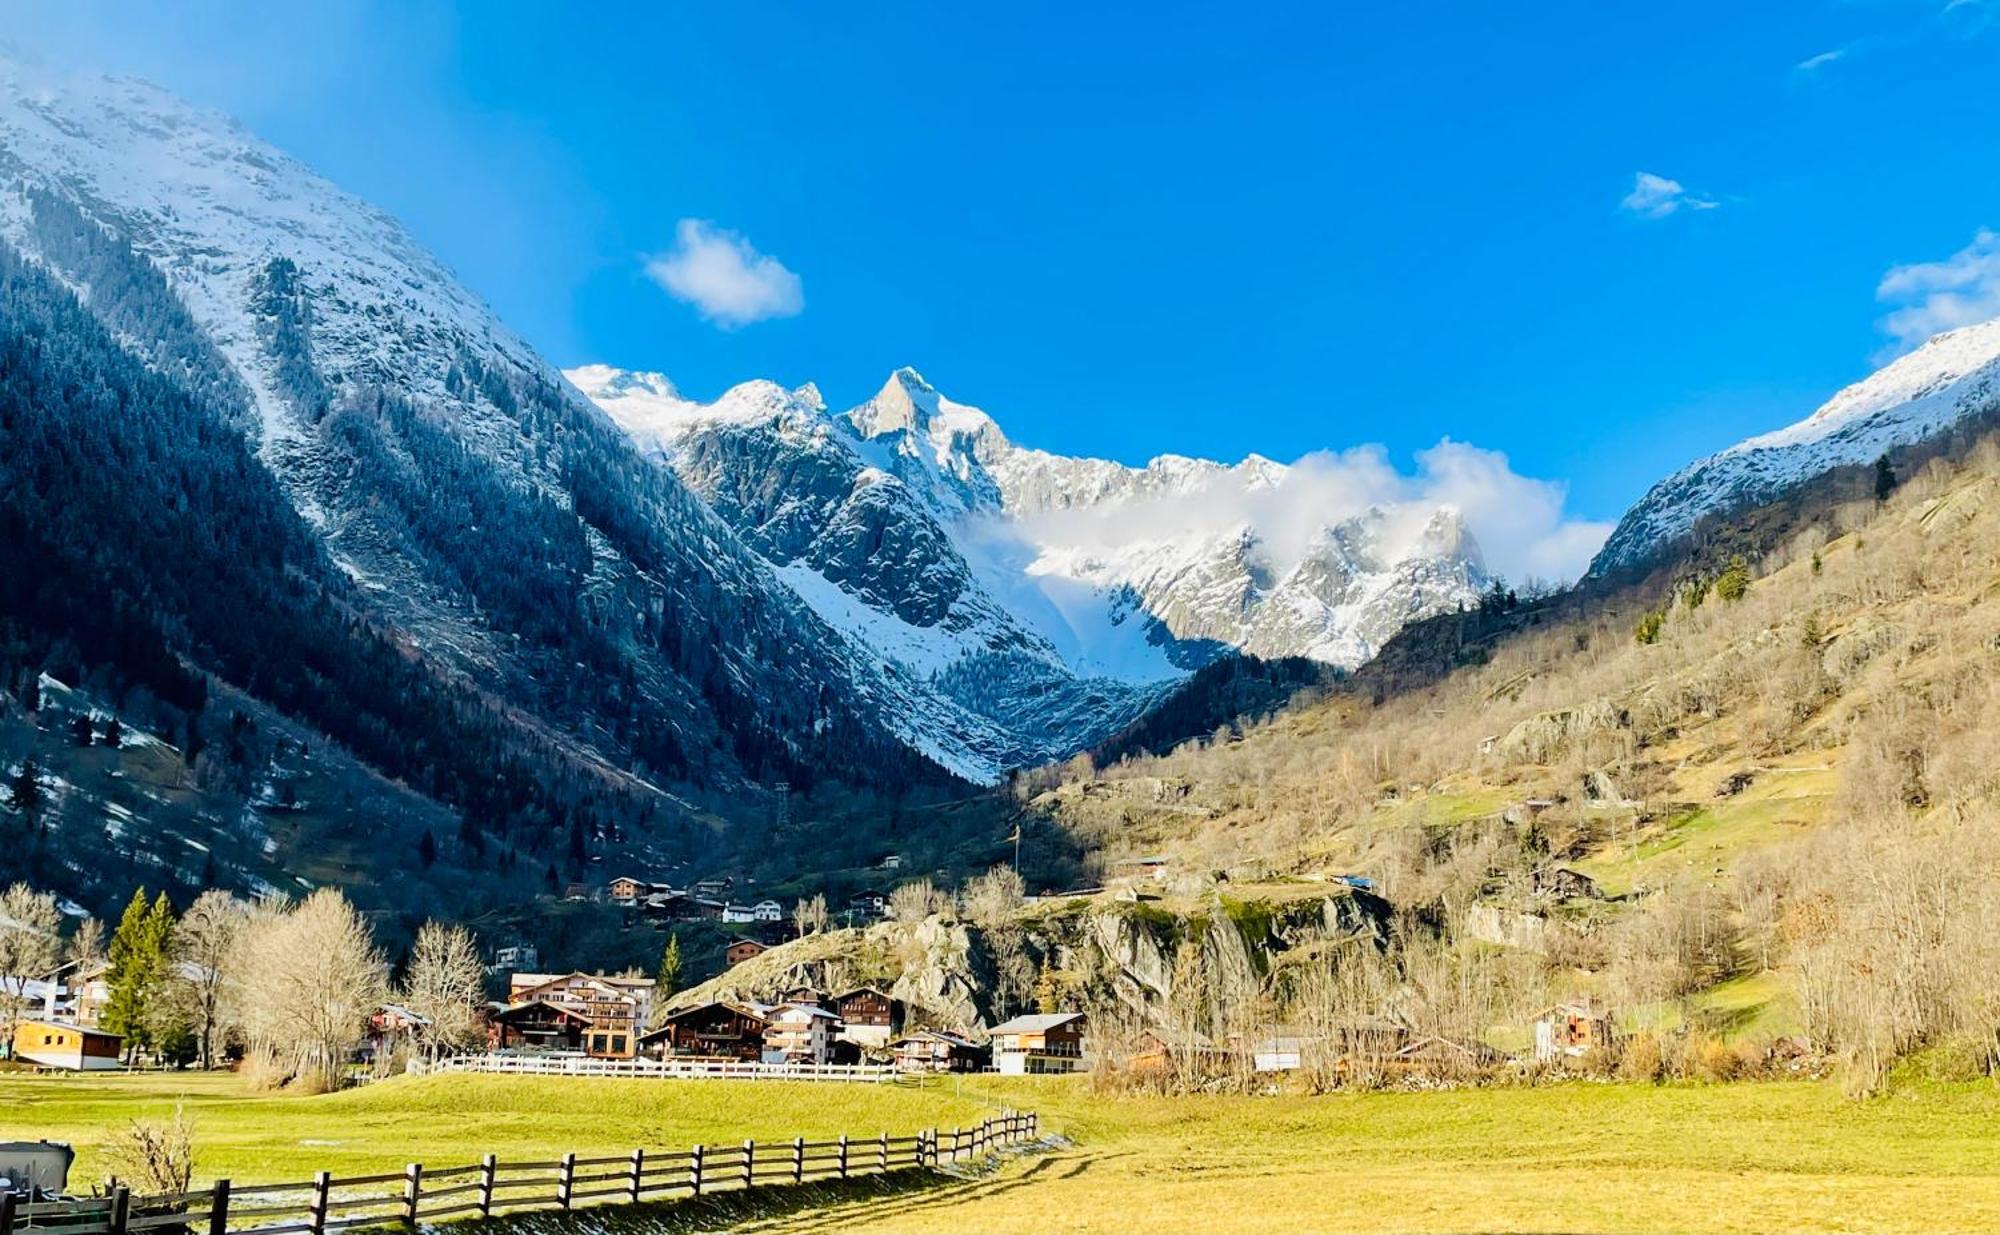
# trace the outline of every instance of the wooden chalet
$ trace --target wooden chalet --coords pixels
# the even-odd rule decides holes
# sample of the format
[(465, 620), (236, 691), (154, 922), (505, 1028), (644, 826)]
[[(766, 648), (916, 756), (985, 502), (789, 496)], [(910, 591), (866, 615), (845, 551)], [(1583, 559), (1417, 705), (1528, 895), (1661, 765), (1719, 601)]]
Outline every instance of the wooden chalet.
[(763, 1058), (765, 1035), (770, 1026), (772, 1009), (764, 1005), (719, 1001), (688, 1007), (668, 1014), (658, 1027), (642, 1035), (641, 1047), (654, 1056), (688, 1056), (753, 1061)]
[(764, 1036), (763, 1061), (774, 1063), (827, 1063), (831, 1057), (834, 1038), (840, 1028), (840, 1018), (829, 1009), (815, 1005), (785, 1005), (772, 1011)]
[(1086, 1017), (1078, 1011), (1019, 1016), (994, 1027), (992, 1034), (994, 1061), (998, 1072), (1013, 1075), (1052, 1073), (1081, 1071), (1083, 1064)]
[(916, 1073), (942, 1073), (977, 1072), (985, 1069), (991, 1057), (990, 1048), (964, 1037), (939, 1030), (921, 1030), (897, 1039), (889, 1045), (898, 1071)]
[(488, 1040), (491, 1048), (498, 1051), (555, 1052), (582, 1052), (593, 1026), (591, 1018), (583, 1013), (550, 1000), (536, 999), (506, 1007), (493, 1013), (488, 1021)]
[(593, 1057), (632, 1058), (639, 1050), (639, 1036), (651, 1015), (655, 982), (649, 978), (617, 977), (574, 972), (567, 974), (514, 974), (510, 984), (509, 1005), (521, 1005), (539, 1001), (552, 1003), (585, 1018), (590, 1023), (580, 1048)]
[(766, 945), (754, 939), (739, 939), (728, 946), (725, 951), (725, 959), (727, 964), (732, 967), (751, 959), (767, 950)]
[(904, 1010), (902, 1003), (877, 988), (863, 986), (834, 997), (829, 1006), (845, 1025), (841, 1037), (866, 1047), (886, 1047), (902, 1025)]

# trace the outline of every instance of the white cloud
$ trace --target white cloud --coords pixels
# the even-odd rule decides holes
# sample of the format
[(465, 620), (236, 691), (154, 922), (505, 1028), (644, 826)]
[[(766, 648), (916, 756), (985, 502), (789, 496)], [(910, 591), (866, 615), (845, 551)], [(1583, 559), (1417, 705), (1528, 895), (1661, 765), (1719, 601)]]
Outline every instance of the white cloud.
[(1837, 48), (1808, 57), (1794, 66), (1797, 72), (1809, 74), (1814, 73), (1845, 57), (1846, 48)]
[(1622, 209), (1647, 219), (1663, 219), (1684, 209), (1698, 211), (1712, 209), (1719, 204), (1714, 200), (1693, 194), (1676, 180), (1641, 171), (1635, 174), (1634, 188), (1619, 202)]
[(1400, 473), (1380, 446), (1311, 453), (1292, 464), (1274, 484), (1258, 469), (1235, 469), (1220, 475), (1196, 493), (1103, 506), (1045, 512), (1024, 521), (1032, 540), (1115, 556), (1136, 543), (1203, 540), (1234, 536), (1246, 527), (1256, 536), (1274, 573), (1281, 576), (1296, 566), (1325, 528), (1376, 509), (1384, 514), (1382, 554), (1393, 562), (1414, 550), (1426, 525), (1441, 506), (1457, 508), (1490, 569), (1518, 582), (1532, 577), (1563, 582), (1580, 576), (1611, 530), (1611, 524), (1572, 519), (1565, 513), (1566, 485), (1515, 474), (1505, 454), (1447, 439), (1417, 454), (1415, 473)]
[(680, 219), (675, 249), (647, 260), (646, 274), (675, 298), (694, 305), (703, 317), (728, 330), (770, 318), (795, 316), (805, 307), (801, 279), (774, 257), (758, 252), (744, 236), (698, 219)]
[(1899, 306), (1885, 316), (1878, 325), (1897, 340), (1890, 353), (1905, 352), (1941, 332), (2000, 317), (2000, 234), (1981, 228), (1972, 243), (1943, 261), (1896, 266), (1886, 273), (1877, 288), (1877, 299)]

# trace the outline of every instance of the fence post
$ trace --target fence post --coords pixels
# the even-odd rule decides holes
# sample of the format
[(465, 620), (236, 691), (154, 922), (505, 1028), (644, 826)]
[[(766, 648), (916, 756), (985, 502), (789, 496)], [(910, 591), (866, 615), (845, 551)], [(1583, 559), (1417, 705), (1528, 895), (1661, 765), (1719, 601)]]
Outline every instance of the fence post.
[(839, 1138), (838, 1149), (838, 1170), (839, 1178), (845, 1181), (849, 1176), (849, 1164), (848, 1139), (846, 1134), (842, 1133)]
[(690, 1180), (693, 1196), (700, 1196), (702, 1192), (704, 1147), (698, 1144), (692, 1148), (690, 1156)]
[(414, 1227), (417, 1219), (421, 1191), (422, 1165), (418, 1163), (411, 1163), (406, 1165), (403, 1213), (404, 1224)]
[(742, 1184), (745, 1190), (751, 1189), (754, 1185), (754, 1176), (753, 1167), (755, 1147), (754, 1139), (746, 1139), (743, 1144)]
[(478, 1206), (481, 1219), (490, 1218), (497, 1165), (496, 1155), (489, 1153), (483, 1156), (481, 1167), (480, 1188)]
[(120, 1184), (114, 1191), (110, 1215), (110, 1224), (109, 1228), (111, 1235), (126, 1235), (128, 1227), (130, 1208), (130, 1188)]
[[(793, 1182), (797, 1184), (803, 1182), (804, 1167), (804, 1137), (795, 1137), (793, 1144)], [(0, 1231), (0, 1235), (6, 1235), (5, 1231)]]
[(15, 1216), (18, 1201), (17, 1194), (10, 1192), (0, 1193), (0, 1235), (12, 1235), (16, 1220)]
[(309, 1228), (312, 1235), (323, 1235), (329, 1206), (330, 1172), (322, 1170), (315, 1175), (313, 1189), (313, 1197), (309, 1205)]
[(635, 1204), (640, 1200), (644, 1155), (643, 1147), (632, 1152), (629, 1179), (629, 1201)]
[(1030, 1112), (1028, 1116), (1029, 1125), (1028, 1131), (1031, 1138), (1038, 1136), (1038, 1112)]
[(560, 1163), (558, 1183), (558, 1197), (560, 1208), (567, 1211), (571, 1208), (575, 1169), (575, 1152), (571, 1151), (564, 1154)]
[[(230, 1195), (230, 1181), (224, 1178), (216, 1180), (211, 1190), (208, 1230), (209, 1235), (226, 1235)], [(0, 1235), (9, 1235), (10, 1227), (5, 1221), (0, 1221)]]
[(885, 1130), (880, 1136), (878, 1144), (878, 1173), (884, 1173), (888, 1172), (888, 1147), (889, 1137)]

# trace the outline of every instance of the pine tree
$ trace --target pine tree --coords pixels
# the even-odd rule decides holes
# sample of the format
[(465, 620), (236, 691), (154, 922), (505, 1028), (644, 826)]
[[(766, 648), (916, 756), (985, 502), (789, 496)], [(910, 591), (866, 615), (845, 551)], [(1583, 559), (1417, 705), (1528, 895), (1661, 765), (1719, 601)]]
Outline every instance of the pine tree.
[(25, 711), (32, 714), (40, 711), (41, 702), (40, 674), (31, 670), (26, 676), (20, 695), (20, 700)]
[(1874, 491), (1877, 502), (1885, 501), (1893, 492), (1896, 482), (1896, 477), (1887, 453), (1879, 457), (1875, 465)]
[(119, 720), (114, 716), (107, 721), (102, 732), (102, 744), (115, 750), (119, 748), (122, 742), (122, 726)]
[(679, 990), (682, 962), (678, 934), (671, 933), (662, 952), (656, 980), (655, 1002), (660, 1005)]
[(95, 739), (95, 733), (90, 716), (86, 714), (79, 714), (72, 723), (73, 738), (77, 746), (86, 747), (92, 745)]
[(42, 795), (39, 780), (39, 767), (33, 759), (26, 759), (14, 779), (11, 788), (12, 803), (15, 809), (25, 814), (34, 812), (41, 803)]
[(108, 999), (101, 1018), (106, 1031), (124, 1036), (129, 1059), (148, 1043), (146, 1005), (157, 966), (149, 950), (153, 943), (150, 906), (144, 888), (136, 888), (116, 927), (108, 952), (109, 968), (107, 975)]
[(421, 835), (418, 846), (418, 854), (421, 865), (428, 870), (436, 861), (438, 854), (437, 845), (431, 832), (427, 828)]

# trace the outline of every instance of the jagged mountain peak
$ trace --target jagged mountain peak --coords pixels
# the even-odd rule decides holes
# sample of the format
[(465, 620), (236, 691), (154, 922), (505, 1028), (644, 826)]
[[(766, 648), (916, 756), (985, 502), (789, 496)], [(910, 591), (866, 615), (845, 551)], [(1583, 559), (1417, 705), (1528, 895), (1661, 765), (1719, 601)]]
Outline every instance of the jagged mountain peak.
[[(943, 395), (913, 368), (904, 367), (857, 407), (824, 418), (835, 432), (798, 433), (796, 424), (769, 424), (785, 440), (754, 451), (714, 430), (742, 422), (724, 406), (671, 408), (674, 437), (661, 452), (698, 491), (712, 496), (734, 521), (757, 528), (786, 570), (808, 560), (818, 574), (804, 585), (829, 621), (842, 618), (831, 596), (844, 592), (872, 607), (888, 603), (900, 617), (949, 622), (951, 610), (851, 561), (831, 560), (831, 532), (875, 517), (859, 514), (860, 501), (924, 528), (929, 566), (912, 568), (954, 581), (952, 594), (984, 615), (974, 656), (1002, 643), (1058, 659), (1074, 673), (1142, 682), (1163, 681), (1230, 646), (1268, 655), (1309, 655), (1349, 666), (1365, 659), (1401, 623), (1474, 600), (1485, 579), (1479, 551), (1457, 510), (1421, 505), (1374, 508), (1353, 517), (1298, 508), (1325, 491), (1285, 485), (1292, 469), (1258, 454), (1231, 465), (1179, 454), (1162, 454), (1141, 467), (1017, 446), (986, 412)], [(635, 436), (657, 434), (662, 417), (586, 380), (578, 383)], [(799, 521), (804, 501), (774, 505), (765, 495), (774, 476), (824, 495), (813, 531)], [(936, 641), (902, 633), (899, 646), (923, 646), (922, 664), (938, 665)], [(848, 619), (880, 638), (881, 623), (852, 614)], [(1282, 534), (1270, 543), (1258, 520), (1268, 515)]]

